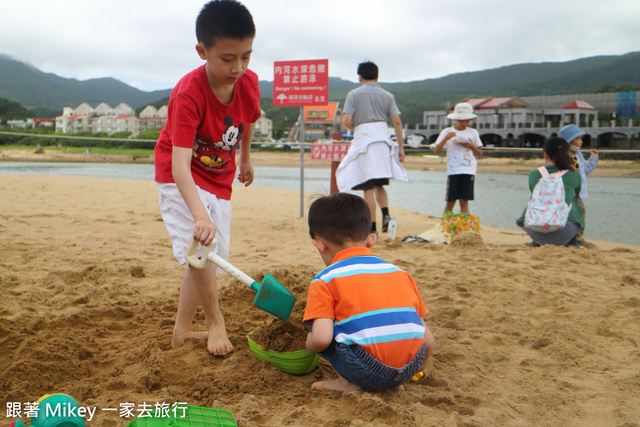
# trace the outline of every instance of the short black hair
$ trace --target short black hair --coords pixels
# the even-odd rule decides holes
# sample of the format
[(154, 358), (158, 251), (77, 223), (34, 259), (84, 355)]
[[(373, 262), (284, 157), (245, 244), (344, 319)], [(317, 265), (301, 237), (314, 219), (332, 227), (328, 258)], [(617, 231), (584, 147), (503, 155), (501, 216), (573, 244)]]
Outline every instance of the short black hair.
[(359, 64), (357, 74), (365, 80), (376, 80), (378, 77), (378, 68), (376, 64), (370, 61), (366, 61)]
[(239, 39), (254, 38), (256, 31), (254, 22), (251, 14), (247, 8), (242, 4), (235, 0), (212, 0), (205, 4), (202, 8), (196, 20), (196, 35), (198, 42), (203, 44), (207, 48), (213, 46), (218, 38), (228, 38)]
[(365, 241), (371, 232), (371, 217), (368, 205), (362, 197), (348, 193), (337, 193), (332, 195), (318, 197), (310, 206), (308, 216), (309, 231), (311, 238), (321, 237), (335, 244), (341, 245), (348, 241)]
[(544, 145), (543, 150), (559, 170), (575, 170), (572, 160), (569, 153), (569, 143), (561, 138), (552, 137), (547, 140)]

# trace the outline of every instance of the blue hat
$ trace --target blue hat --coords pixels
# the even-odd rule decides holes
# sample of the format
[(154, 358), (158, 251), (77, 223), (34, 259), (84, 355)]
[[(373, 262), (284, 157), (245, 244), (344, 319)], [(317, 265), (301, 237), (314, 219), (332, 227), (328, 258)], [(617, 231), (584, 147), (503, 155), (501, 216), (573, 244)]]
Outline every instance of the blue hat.
[(586, 133), (573, 124), (571, 124), (564, 127), (559, 131), (558, 136), (559, 137), (570, 143), (576, 138), (586, 134)]

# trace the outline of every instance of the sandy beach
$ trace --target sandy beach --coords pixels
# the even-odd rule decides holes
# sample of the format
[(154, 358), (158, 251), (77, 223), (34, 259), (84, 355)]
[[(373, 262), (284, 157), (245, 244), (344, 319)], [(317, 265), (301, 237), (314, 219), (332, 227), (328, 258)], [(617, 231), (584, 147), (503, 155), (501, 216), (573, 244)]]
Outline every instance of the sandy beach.
[[(480, 226), (480, 239), (461, 239), (450, 246), (380, 239), (373, 251), (411, 273), (430, 312), (427, 321), (436, 339), (436, 350), (425, 376), (399, 392), (311, 392), (310, 383), (335, 376), (324, 360), (310, 375), (292, 376), (254, 358), (245, 336), (275, 318), (253, 306), (253, 292), (228, 275), (219, 277), (221, 305), (235, 353), (222, 359), (208, 355), (203, 341), (189, 340), (177, 350), (170, 347), (182, 269), (172, 257), (169, 238), (161, 219), (154, 182), (87, 178), (0, 175), (0, 344), (0, 406), (6, 416), (7, 403), (32, 402), (48, 393), (67, 393), (83, 406), (97, 409), (88, 426), (125, 426), (132, 418), (121, 417), (116, 409), (126, 402), (136, 405), (178, 402), (231, 411), (240, 426), (396, 426), (640, 426), (638, 395), (640, 379), (640, 247), (596, 241), (597, 249), (525, 247), (525, 232)], [(299, 193), (291, 191), (250, 187), (234, 189), (231, 254), (229, 261), (259, 281), (268, 272), (300, 298), (289, 321), (300, 322), (308, 283), (324, 265), (308, 237), (306, 218), (299, 218)], [(435, 226), (439, 219), (395, 208), (400, 224), (398, 236), (417, 235)], [(254, 163), (264, 165), (299, 161), (299, 153), (254, 155)], [(515, 172), (535, 167), (534, 163), (500, 161), (495, 167)], [(413, 167), (441, 167), (438, 158), (428, 165), (418, 157)], [(638, 169), (598, 167), (601, 173), (616, 169), (624, 176)], [(205, 330), (202, 315), (194, 327)]]

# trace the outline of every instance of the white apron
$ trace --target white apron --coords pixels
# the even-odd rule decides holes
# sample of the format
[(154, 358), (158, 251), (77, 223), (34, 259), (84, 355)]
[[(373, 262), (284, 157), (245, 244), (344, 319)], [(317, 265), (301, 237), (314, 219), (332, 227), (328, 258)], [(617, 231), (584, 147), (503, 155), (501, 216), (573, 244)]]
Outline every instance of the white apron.
[(347, 154), (336, 171), (336, 181), (338, 188), (341, 192), (347, 191), (360, 184), (372, 179), (387, 178), (408, 181), (407, 172), (399, 162), (399, 145), (391, 139), (386, 122), (373, 122), (359, 125), (354, 129), (354, 138)]

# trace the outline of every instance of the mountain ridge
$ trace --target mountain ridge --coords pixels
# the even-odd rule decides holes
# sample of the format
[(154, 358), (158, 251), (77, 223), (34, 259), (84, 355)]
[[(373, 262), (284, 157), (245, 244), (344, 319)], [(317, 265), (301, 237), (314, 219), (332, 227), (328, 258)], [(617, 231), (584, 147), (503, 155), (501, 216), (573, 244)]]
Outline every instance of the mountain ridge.
[[(441, 110), (463, 98), (485, 97), (549, 95), (608, 91), (640, 90), (640, 51), (619, 55), (602, 55), (560, 62), (520, 63), (485, 70), (456, 73), (441, 77), (407, 82), (380, 82), (381, 86), (394, 94), (405, 123), (414, 124), (422, 121), (422, 111), (436, 109)], [(140, 109), (147, 105), (165, 103), (172, 88), (147, 92), (133, 87), (111, 77), (82, 80), (61, 77), (51, 73), (46, 73), (27, 63), (16, 60), (5, 54), (0, 55), (0, 98), (18, 103), (33, 112), (46, 111), (59, 114), (64, 106), (76, 106), (85, 101), (93, 106), (103, 101), (114, 107), (123, 101), (135, 109)], [(274, 126), (286, 116), (290, 118), (296, 116), (297, 107), (272, 107), (273, 81), (260, 80), (261, 105), (274, 122)], [(358, 83), (335, 77), (329, 77), (330, 101), (343, 102), (348, 92), (357, 87)]]

